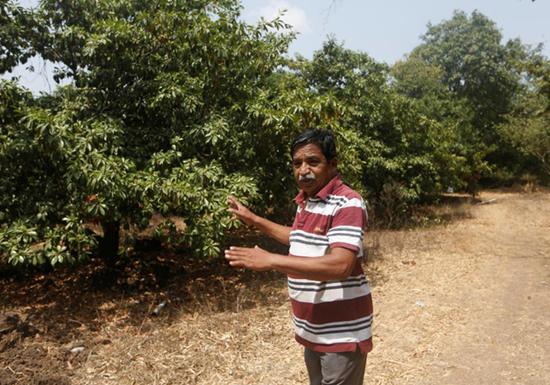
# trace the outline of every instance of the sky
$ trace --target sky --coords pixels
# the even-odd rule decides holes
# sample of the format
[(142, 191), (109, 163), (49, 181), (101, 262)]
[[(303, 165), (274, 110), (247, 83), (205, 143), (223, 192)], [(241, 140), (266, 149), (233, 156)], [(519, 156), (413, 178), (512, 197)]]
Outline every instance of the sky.
[(253, 22), (261, 15), (268, 18), (274, 17), (279, 9), (288, 9), (283, 19), (294, 26), (300, 35), (290, 48), (290, 54), (298, 53), (310, 59), (312, 53), (321, 47), (328, 35), (333, 35), (349, 49), (365, 52), (377, 60), (392, 64), (409, 52), (421, 42), (420, 37), (426, 32), (428, 23), (436, 24), (452, 17), (454, 10), (463, 10), (469, 14), (476, 9), (494, 21), (506, 40), (518, 37), (525, 43), (533, 45), (544, 43), (546, 56), (550, 56), (550, 0), (375, 0), (243, 0), (244, 16), (246, 21)]
[[(272, 20), (281, 10), (287, 10), (282, 19), (292, 25), (298, 36), (289, 48), (289, 56), (301, 55), (311, 59), (314, 51), (320, 49), (327, 36), (333, 36), (347, 48), (367, 53), (376, 60), (390, 64), (402, 58), (421, 42), (420, 37), (426, 32), (428, 23), (436, 24), (452, 17), (454, 10), (463, 10), (469, 14), (476, 9), (496, 23), (505, 41), (509, 39), (520, 38), (522, 42), (534, 46), (542, 42), (545, 46), (543, 53), (550, 58), (550, 0), (372, 0), (242, 0), (243, 9), (242, 16), (245, 21), (255, 24), (261, 16)], [(20, 77), (20, 83), (35, 93), (49, 92), (56, 87), (51, 77), (53, 65), (35, 57), (31, 63), (35, 68), (35, 73), (28, 73), (22, 65), (13, 72)], [(22, 6), (33, 6), (37, 4), (37, 0), (20, 0)], [(4, 78), (12, 76), (5, 74)]]

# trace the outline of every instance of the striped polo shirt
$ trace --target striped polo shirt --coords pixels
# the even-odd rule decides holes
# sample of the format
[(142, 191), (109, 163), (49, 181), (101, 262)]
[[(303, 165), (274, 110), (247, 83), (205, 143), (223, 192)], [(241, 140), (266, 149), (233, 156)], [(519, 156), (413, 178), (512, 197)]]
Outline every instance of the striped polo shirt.
[(363, 254), (363, 231), (366, 226), (367, 216), (364, 202), (360, 195), (342, 182), (338, 174), (313, 197), (306, 197), (302, 190), (295, 199), (298, 205), (295, 219), (291, 230), (289, 255), (314, 258), (324, 256), (330, 248), (342, 247), (357, 252), (357, 261), (350, 276), (343, 280), (320, 281), (288, 277), (288, 288), (292, 307), (296, 341), (315, 351), (324, 352), (337, 352), (354, 351), (358, 348), (365, 353), (372, 349), (372, 334), (371, 327), (373, 315), (372, 299), (369, 286), (362, 269), (360, 258)]

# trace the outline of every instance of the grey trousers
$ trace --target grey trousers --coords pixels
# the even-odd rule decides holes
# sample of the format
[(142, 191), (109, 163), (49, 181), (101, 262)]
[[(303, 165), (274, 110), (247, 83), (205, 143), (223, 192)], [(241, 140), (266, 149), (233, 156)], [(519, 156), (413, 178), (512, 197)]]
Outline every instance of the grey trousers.
[(310, 381), (310, 385), (362, 385), (364, 376), (367, 355), (360, 352), (327, 353), (315, 352), (305, 347), (304, 356), (306, 365)]

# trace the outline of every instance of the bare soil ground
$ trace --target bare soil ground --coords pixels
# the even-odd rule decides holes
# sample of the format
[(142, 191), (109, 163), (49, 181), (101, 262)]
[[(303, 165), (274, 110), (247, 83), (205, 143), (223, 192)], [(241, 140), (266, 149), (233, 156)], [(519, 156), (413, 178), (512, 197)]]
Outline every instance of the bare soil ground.
[[(222, 261), (205, 264), (175, 253), (158, 255), (153, 251), (124, 261), (118, 272), (110, 272), (95, 262), (73, 273), (70, 269), (30, 276), (7, 273), (0, 277), (0, 384), (72, 385), (97, 384), (229, 384), (290, 385), (307, 383), (301, 348), (293, 340), (284, 276), (272, 273), (260, 274), (230, 270)], [(372, 286), (375, 304), (374, 349), (368, 359), (365, 384), (501, 384), (550, 385), (550, 192), (524, 194), (501, 192), (484, 192), (480, 198), (489, 204), (473, 205), (456, 196), (448, 198), (451, 204), (437, 208), (439, 217), (451, 220), (445, 224), (412, 230), (370, 232), (367, 242), (369, 257), (366, 267)], [(162, 303), (166, 304), (153, 316), (154, 309)], [(255, 242), (249, 239), (237, 239), (242, 243)]]

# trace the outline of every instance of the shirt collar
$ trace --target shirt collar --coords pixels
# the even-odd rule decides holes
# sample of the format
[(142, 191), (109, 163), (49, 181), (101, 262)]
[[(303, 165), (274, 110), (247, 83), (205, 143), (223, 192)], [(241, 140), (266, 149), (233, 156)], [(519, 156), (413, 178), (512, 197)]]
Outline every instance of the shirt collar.
[[(343, 184), (339, 174), (336, 174), (314, 197), (318, 198), (325, 201), (327, 198), (335, 189)], [(308, 198), (313, 198), (306, 195), (302, 189), (295, 198), (295, 202), (300, 205), (303, 205)]]

